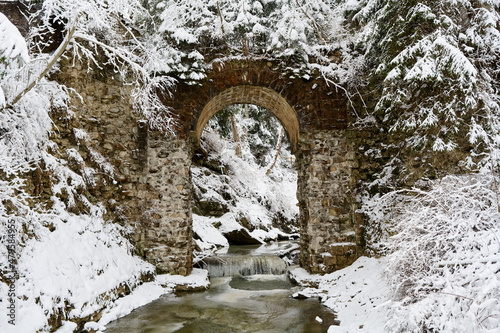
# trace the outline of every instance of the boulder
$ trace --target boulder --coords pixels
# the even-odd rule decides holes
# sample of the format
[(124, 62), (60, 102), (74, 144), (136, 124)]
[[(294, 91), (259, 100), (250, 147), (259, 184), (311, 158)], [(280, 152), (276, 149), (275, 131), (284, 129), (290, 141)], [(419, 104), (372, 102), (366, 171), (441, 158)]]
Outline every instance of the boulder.
[(260, 244), (264, 243), (262, 241), (250, 235), (250, 234), (247, 229), (243, 228), (239, 229), (233, 230), (232, 231), (225, 233), (222, 234), (225, 236), (228, 241), (230, 245), (243, 245)]

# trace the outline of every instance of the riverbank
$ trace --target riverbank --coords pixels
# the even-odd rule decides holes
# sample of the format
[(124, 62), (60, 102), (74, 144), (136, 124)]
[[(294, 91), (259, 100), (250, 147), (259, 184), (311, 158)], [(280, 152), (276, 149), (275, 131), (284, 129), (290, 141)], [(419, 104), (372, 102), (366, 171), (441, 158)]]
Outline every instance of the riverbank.
[(339, 326), (330, 326), (328, 333), (334, 333), (373, 332), (371, 333), (383, 332), (387, 317), (387, 312), (391, 304), (390, 297), (390, 291), (384, 273), (387, 261), (383, 258), (379, 259), (362, 257), (348, 267), (330, 274), (322, 275), (311, 275), (301, 268), (290, 269), (290, 277), (305, 288), (293, 296), (303, 298), (318, 297), (323, 304), (334, 311), (340, 324)]
[[(117, 300), (108, 308), (97, 322), (88, 322), (85, 326), (86, 330), (100, 332), (105, 330), (105, 325), (117, 319), (127, 315), (138, 308), (152, 302), (157, 299), (166, 294), (171, 293), (179, 289), (188, 291), (191, 290), (196, 291), (209, 289), (210, 283), (208, 276), (208, 271), (200, 269), (194, 269), (190, 276), (184, 276), (164, 274), (156, 276), (154, 281), (145, 283), (134, 290), (131, 294)], [(74, 328), (71, 322), (66, 324), (56, 332), (59, 333), (73, 332)]]
[[(302, 299), (308, 298), (315, 302), (315, 298), (325, 306), (324, 310), (332, 309), (341, 325), (332, 325), (331, 321), (322, 323), (322, 330), (332, 333), (343, 332), (384, 332), (384, 328), (387, 318), (387, 312), (391, 303), (390, 298), (390, 291), (385, 281), (384, 272), (386, 263), (384, 259), (362, 257), (349, 267), (324, 276), (308, 274), (304, 269), (295, 267), (290, 270), (290, 278), (299, 284), (293, 290), (293, 298)], [(154, 282), (145, 283), (129, 295), (116, 301), (114, 305), (106, 312), (98, 322), (87, 323), (86, 328), (100, 332), (105, 331), (105, 327), (112, 321), (129, 314), (135, 309), (157, 300), (161, 297), (174, 292), (176, 285), (180, 283), (188, 284), (193, 287), (202, 286), (208, 287), (209, 282), (206, 270), (195, 269), (191, 275), (186, 277), (159, 275)], [(240, 300), (234, 304), (251, 297), (251, 291), (233, 290), (229, 298)], [(324, 312), (320, 307), (312, 318), (317, 317), (318, 323), (324, 318)], [(217, 289), (227, 284), (226, 289), (230, 288), (229, 281), (217, 281)], [(67, 331), (62, 329), (58, 333)]]

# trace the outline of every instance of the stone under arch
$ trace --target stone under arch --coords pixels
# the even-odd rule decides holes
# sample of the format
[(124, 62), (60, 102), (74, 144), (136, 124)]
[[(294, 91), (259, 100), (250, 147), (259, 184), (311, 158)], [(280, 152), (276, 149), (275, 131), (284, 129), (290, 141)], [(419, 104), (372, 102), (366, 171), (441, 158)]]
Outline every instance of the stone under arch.
[(219, 111), (233, 104), (253, 104), (263, 107), (275, 115), (280, 121), (288, 134), (292, 148), (292, 152), (296, 150), (297, 145), (299, 138), (299, 122), (295, 111), (283, 97), (273, 90), (265, 87), (248, 85), (241, 85), (228, 88), (215, 96), (204, 106), (196, 123), (195, 131), (197, 143), (199, 142), (204, 129), (209, 120)]

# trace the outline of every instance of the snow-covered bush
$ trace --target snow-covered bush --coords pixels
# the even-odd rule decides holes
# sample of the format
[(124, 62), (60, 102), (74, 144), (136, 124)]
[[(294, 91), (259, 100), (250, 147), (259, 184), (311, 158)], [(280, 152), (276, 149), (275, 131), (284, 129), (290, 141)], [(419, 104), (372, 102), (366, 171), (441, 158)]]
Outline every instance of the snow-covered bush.
[(460, 176), (448, 176), (440, 180), (425, 184), (425, 189), (417, 189), (396, 191), (366, 200), (362, 211), (370, 217), (368, 233), (371, 237), (372, 251), (383, 249), (388, 258), (387, 277), (394, 292), (392, 310), (386, 328), (392, 332), (420, 332), (424, 331), (459, 332), (492, 332), (500, 329), (500, 220), (498, 196), (493, 178), (486, 174), (472, 174)]

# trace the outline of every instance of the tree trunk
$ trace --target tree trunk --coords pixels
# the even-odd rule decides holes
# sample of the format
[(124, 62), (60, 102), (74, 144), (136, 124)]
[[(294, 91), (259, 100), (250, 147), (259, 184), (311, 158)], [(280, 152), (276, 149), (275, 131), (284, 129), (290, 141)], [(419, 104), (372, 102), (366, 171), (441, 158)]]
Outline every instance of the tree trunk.
[(276, 154), (275, 155), (274, 161), (270, 168), (267, 170), (266, 175), (270, 175), (269, 174), (275, 165), (277, 161), (278, 156), (279, 156), (282, 143), (282, 137), (283, 139), (284, 130), (282, 126), (280, 133), (279, 141), (278, 141)]
[(234, 117), (235, 116), (231, 114), (230, 118), (231, 122), (232, 132), (233, 136), (233, 140), (236, 142), (236, 146), (235, 151), (236, 155), (241, 158), (242, 156), (241, 145), (237, 129), (236, 124)]
[(243, 126), (243, 131), (242, 142), (246, 142), (248, 138), (248, 130), (247, 126), (249, 117), (248, 106), (248, 104), (245, 104), (244, 107), (245, 122), (245, 126)]

